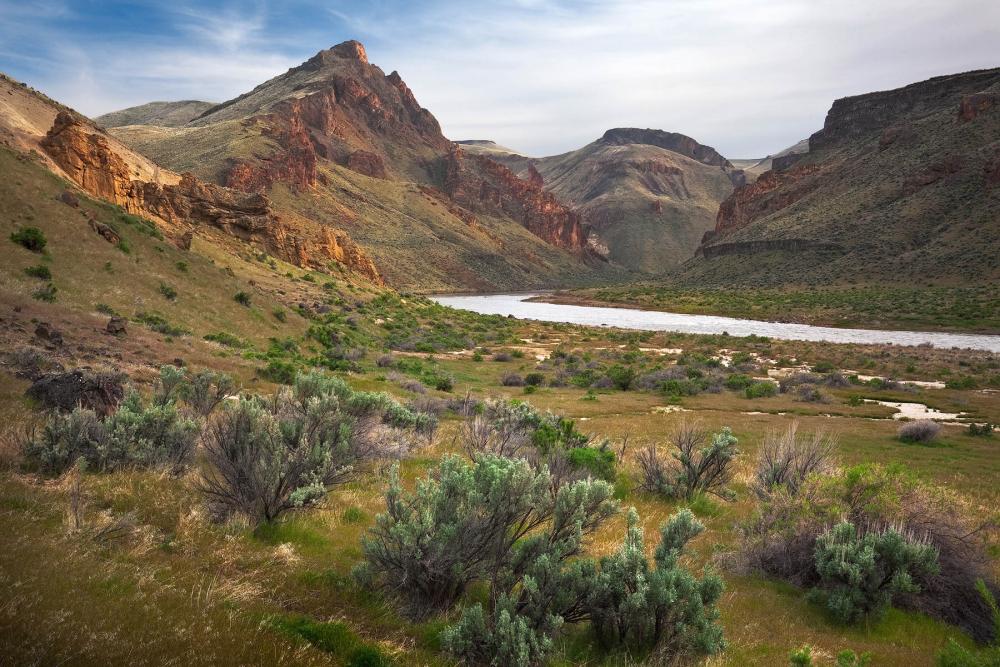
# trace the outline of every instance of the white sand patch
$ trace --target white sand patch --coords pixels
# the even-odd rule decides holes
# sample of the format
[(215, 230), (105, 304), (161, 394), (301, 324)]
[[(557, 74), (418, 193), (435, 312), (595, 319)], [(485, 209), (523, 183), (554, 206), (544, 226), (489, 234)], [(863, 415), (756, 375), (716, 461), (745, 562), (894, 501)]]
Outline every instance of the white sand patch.
[(869, 399), (865, 399), (865, 403), (873, 403), (892, 408), (897, 411), (892, 415), (892, 419), (897, 420), (909, 419), (916, 420), (952, 421), (960, 418), (966, 414), (962, 412), (956, 413), (948, 413), (931, 408), (922, 403), (900, 402), (885, 401)]

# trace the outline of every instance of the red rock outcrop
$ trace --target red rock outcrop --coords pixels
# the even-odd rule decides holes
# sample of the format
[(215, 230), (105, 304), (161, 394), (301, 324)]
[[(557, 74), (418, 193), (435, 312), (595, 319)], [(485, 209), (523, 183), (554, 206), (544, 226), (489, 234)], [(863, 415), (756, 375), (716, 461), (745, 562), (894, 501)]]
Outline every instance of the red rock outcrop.
[(720, 206), (716, 219), (715, 236), (744, 226), (756, 219), (764, 217), (793, 204), (818, 186), (817, 180), (807, 178), (820, 170), (817, 165), (801, 165), (784, 171), (769, 170), (763, 174), (754, 182), (737, 188)]
[(535, 166), (534, 163), (529, 163), (528, 170), (528, 182), (534, 186), (540, 188), (544, 187), (544, 179)]
[(965, 96), (961, 99), (958, 114), (959, 121), (967, 122), (975, 119), (976, 117), (993, 109), (1000, 105), (1000, 94), (992, 92), (980, 92)]
[(116, 203), (131, 213), (148, 217), (162, 225), (168, 233), (190, 243), (192, 226), (209, 225), (266, 250), (277, 257), (301, 266), (322, 266), (332, 259), (375, 281), (381, 280), (375, 265), (343, 232), (324, 227), (310, 234), (287, 225), (272, 211), (269, 200), (260, 193), (247, 193), (202, 182), (190, 174), (183, 174), (177, 184), (162, 184), (130, 178), (132, 171), (123, 157), (117, 153), (107, 137), (87, 121), (64, 111), (59, 113), (51, 129), (41, 143), (48, 156), (78, 185), (90, 194)]
[(367, 176), (375, 178), (386, 179), (387, 175), (384, 163), (381, 157), (374, 153), (368, 151), (358, 150), (350, 154), (347, 159), (346, 166), (352, 170)]
[(458, 204), (475, 212), (506, 215), (519, 223), (534, 234), (552, 245), (568, 249), (578, 250), (587, 248), (587, 238), (582, 226), (580, 216), (538, 185), (518, 177), (508, 168), (482, 155), (469, 155), (454, 144), (445, 159), (445, 172), (444, 191)]

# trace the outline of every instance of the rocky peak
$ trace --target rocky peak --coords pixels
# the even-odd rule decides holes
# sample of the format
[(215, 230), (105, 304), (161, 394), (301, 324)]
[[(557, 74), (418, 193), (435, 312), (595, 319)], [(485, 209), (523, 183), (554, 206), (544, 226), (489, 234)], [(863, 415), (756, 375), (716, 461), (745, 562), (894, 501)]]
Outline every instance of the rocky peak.
[(605, 132), (599, 141), (605, 144), (614, 145), (642, 144), (655, 146), (677, 153), (706, 164), (726, 168), (732, 168), (731, 163), (713, 148), (701, 144), (691, 137), (682, 134), (655, 129), (625, 128), (614, 128)]
[(322, 50), (304, 63), (300, 68), (314, 70), (336, 65), (344, 60), (355, 61), (365, 64), (369, 64), (364, 46), (356, 40), (348, 40), (328, 49)]

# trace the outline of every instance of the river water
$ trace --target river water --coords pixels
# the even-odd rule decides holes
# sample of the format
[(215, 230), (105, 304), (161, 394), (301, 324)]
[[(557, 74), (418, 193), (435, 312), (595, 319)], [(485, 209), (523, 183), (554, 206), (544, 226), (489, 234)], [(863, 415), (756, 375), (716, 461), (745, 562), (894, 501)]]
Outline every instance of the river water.
[(483, 314), (510, 315), (523, 319), (642, 330), (667, 331), (701, 334), (720, 334), (724, 332), (734, 336), (760, 335), (777, 339), (872, 344), (890, 344), (913, 346), (927, 343), (940, 348), (961, 347), (1000, 353), (1000, 336), (956, 333), (854, 329), (814, 326), (803, 324), (771, 322), (705, 315), (683, 314), (623, 308), (569, 305), (526, 301), (542, 293), (518, 293), (513, 294), (461, 295), (436, 296), (430, 297), (440, 304)]

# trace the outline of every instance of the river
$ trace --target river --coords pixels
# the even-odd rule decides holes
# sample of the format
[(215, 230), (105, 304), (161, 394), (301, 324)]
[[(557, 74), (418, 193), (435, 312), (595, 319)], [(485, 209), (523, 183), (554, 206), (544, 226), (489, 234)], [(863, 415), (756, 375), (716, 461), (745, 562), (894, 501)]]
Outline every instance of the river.
[(526, 301), (542, 293), (518, 293), (512, 294), (456, 295), (432, 296), (433, 300), (443, 305), (484, 314), (509, 315), (522, 319), (641, 330), (666, 331), (700, 334), (727, 334), (735, 336), (759, 335), (777, 339), (870, 344), (891, 344), (913, 346), (927, 343), (940, 348), (958, 347), (1000, 352), (1000, 336), (991, 335), (932, 332), (855, 329), (815, 326), (803, 324), (759, 321), (707, 315), (683, 314), (624, 308), (569, 305)]

